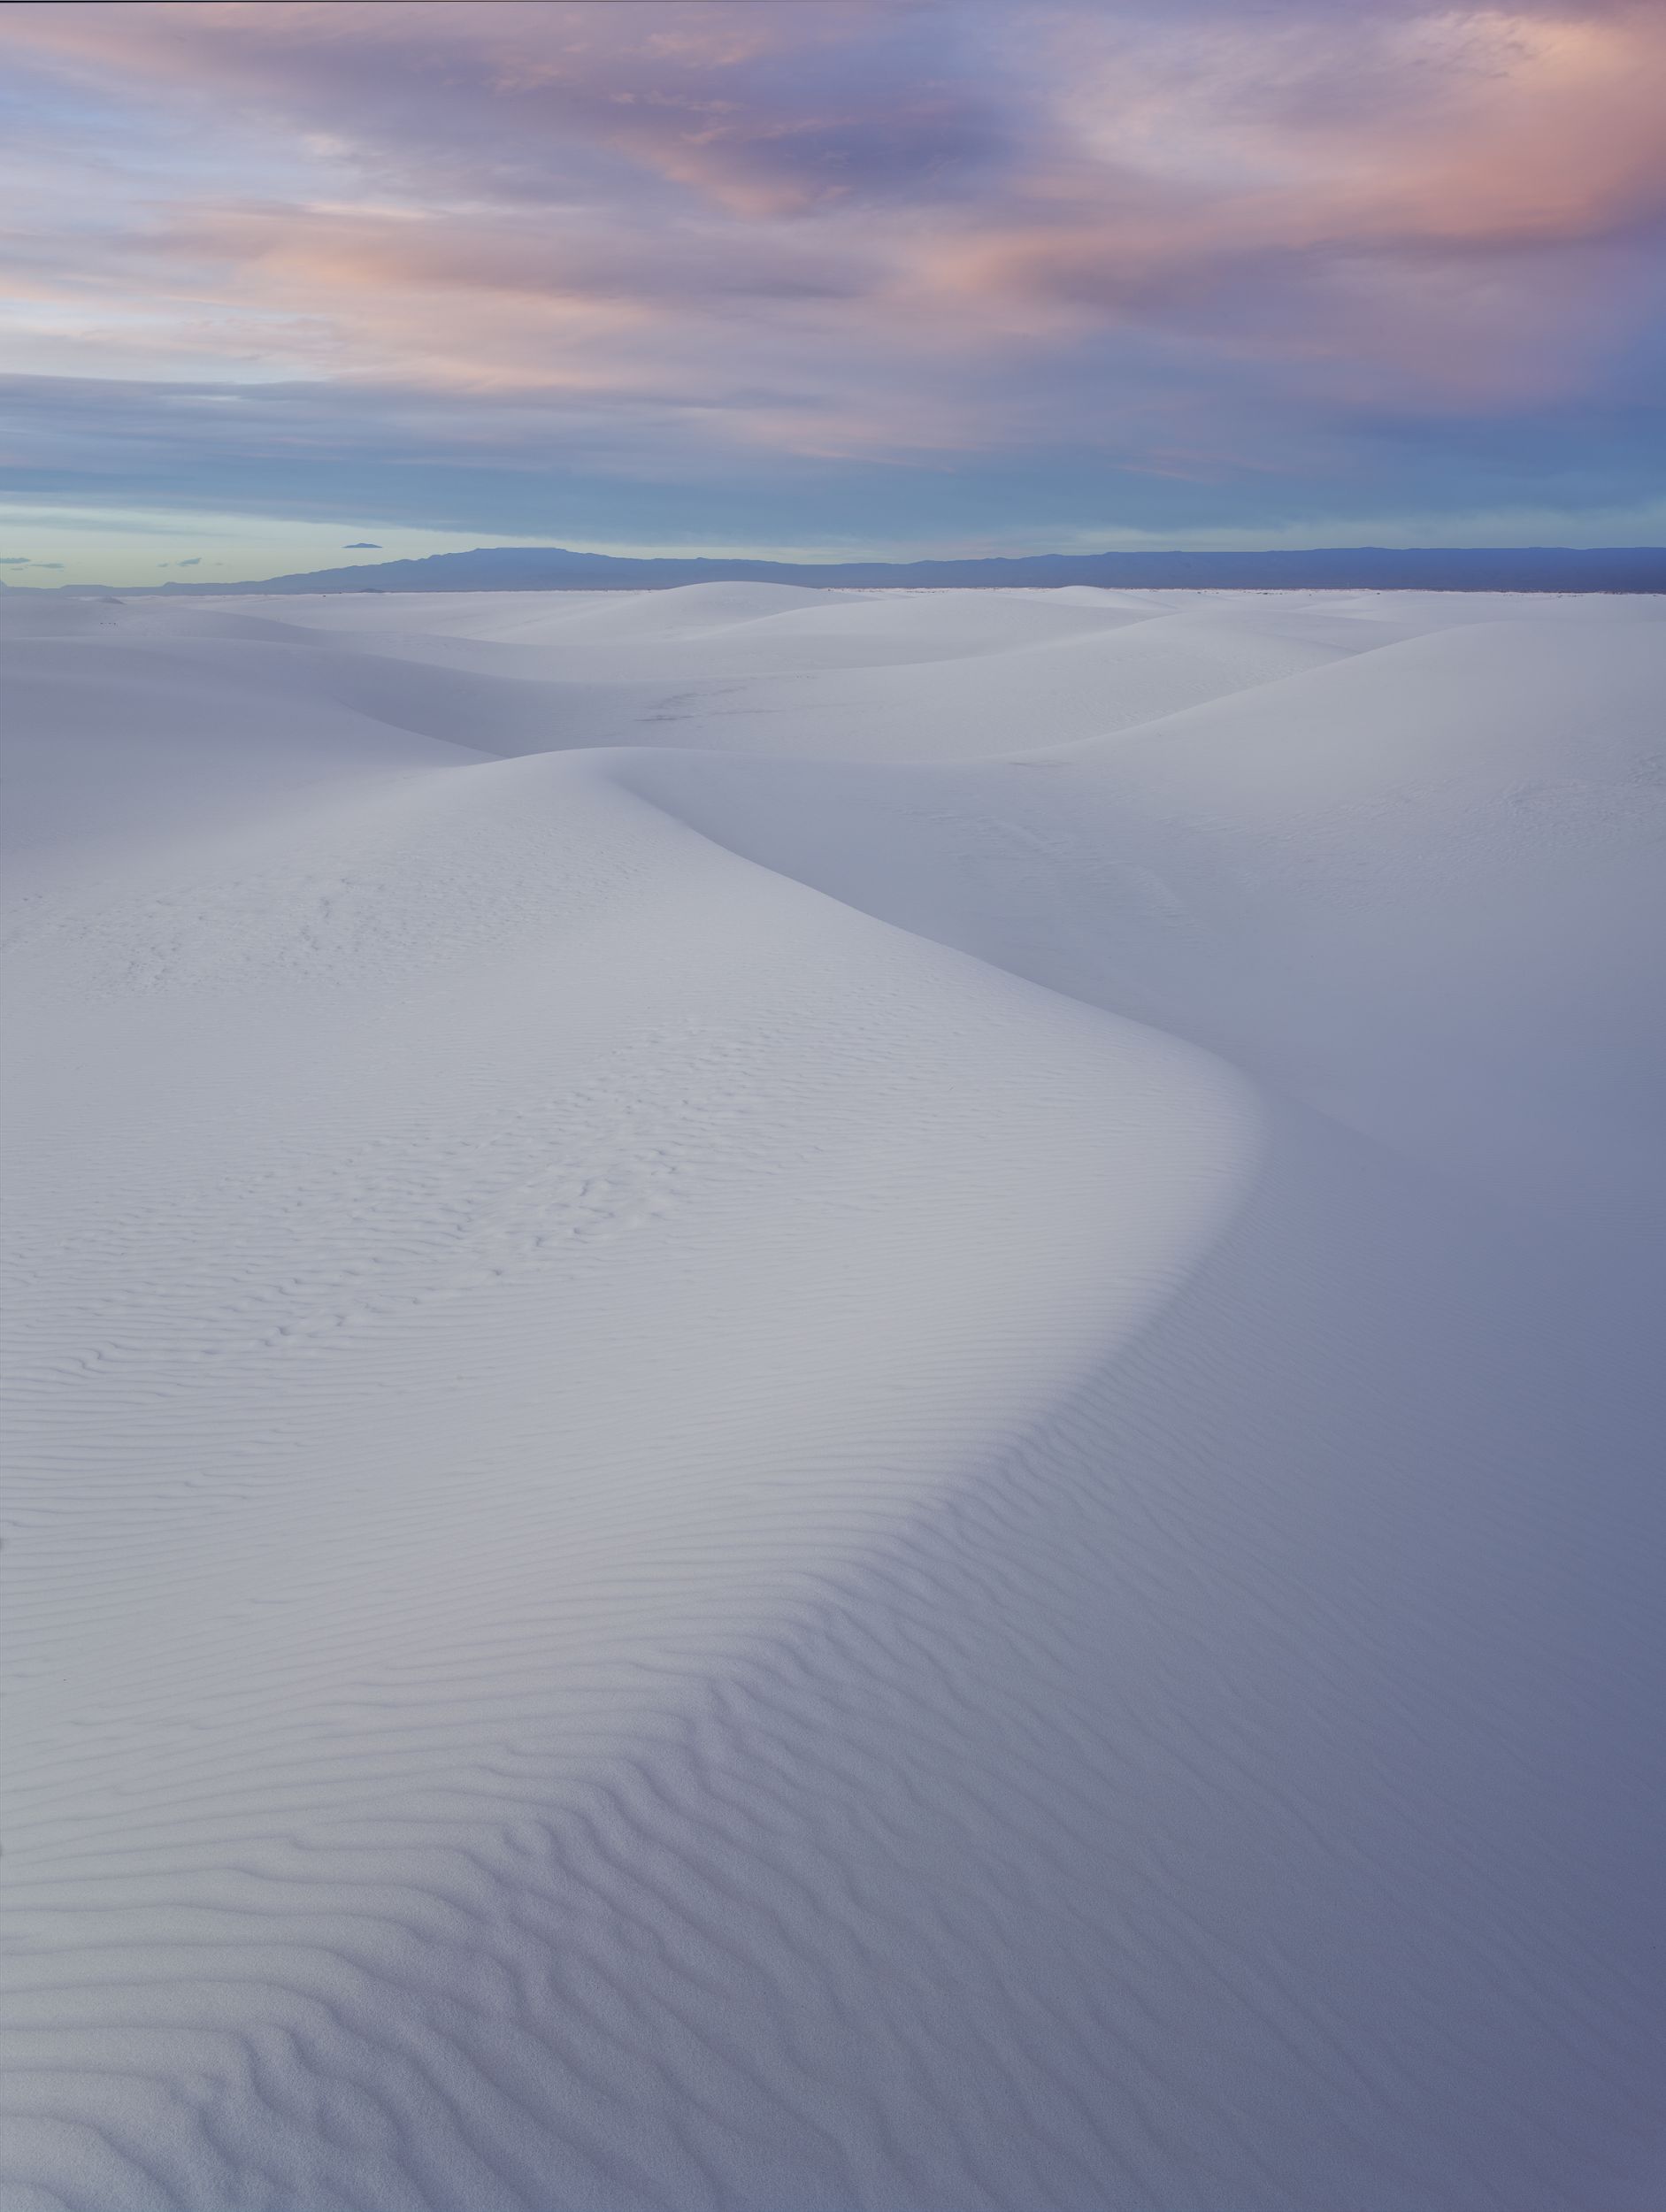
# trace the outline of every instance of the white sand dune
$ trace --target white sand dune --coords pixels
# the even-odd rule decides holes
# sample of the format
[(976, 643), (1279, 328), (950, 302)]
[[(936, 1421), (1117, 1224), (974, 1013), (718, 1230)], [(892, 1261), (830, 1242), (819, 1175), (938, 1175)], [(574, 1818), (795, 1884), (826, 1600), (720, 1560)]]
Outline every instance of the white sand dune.
[(788, 2212), (1654, 2212), (1666, 2199), (1662, 1398), (1666, 606), (1643, 600), (1146, 593), (844, 593), (710, 585), (663, 594), (4, 602), (7, 812), (6, 2046), (0, 2202), (12, 2210)]

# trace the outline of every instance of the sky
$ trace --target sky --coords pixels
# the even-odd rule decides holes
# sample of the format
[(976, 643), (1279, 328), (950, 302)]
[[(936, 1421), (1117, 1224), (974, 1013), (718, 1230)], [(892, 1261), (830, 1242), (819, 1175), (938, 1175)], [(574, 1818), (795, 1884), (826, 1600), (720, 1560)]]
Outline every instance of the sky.
[(192, 0), (192, 4), (13, 4), (0, 12), (0, 247), (7, 275), (0, 377), (0, 584), (216, 582), (487, 544), (894, 558), (1121, 547), (1666, 543), (1666, 0), (1525, 0), (1511, 7), (1431, 7), (1420, 0)]

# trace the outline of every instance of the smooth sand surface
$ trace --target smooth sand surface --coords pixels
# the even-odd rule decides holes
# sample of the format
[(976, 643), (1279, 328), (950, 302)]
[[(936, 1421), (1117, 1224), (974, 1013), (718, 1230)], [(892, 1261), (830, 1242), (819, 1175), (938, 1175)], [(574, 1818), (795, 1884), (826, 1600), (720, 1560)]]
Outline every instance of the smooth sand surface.
[(1666, 602), (1447, 595), (816, 591), (715, 584), (660, 593), (114, 600), (0, 596), (7, 752), (5, 2046), (0, 2205), (114, 2212), (1655, 2212), (1666, 2200), (1666, 1457), (1660, 1348), (1666, 1223)]

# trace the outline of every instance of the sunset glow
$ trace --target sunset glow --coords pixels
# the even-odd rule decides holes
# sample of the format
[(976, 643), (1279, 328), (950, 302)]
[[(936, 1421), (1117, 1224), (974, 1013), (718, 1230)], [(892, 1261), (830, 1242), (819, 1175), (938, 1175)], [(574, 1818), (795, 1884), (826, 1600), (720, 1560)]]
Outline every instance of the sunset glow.
[(203, 556), (226, 577), (257, 572), (300, 532), (318, 555), (393, 530), (409, 549), (526, 539), (603, 547), (921, 552), (1147, 543), (1657, 541), (1666, 530), (1659, 394), (1666, 365), (1666, 14), (1617, 0), (1479, 11), (1311, 0), (1118, 6), (588, 4), (281, 4), (12, 6), (0, 19), (7, 96), (6, 550), (14, 562), (72, 555), (65, 573), (150, 577), (171, 549), (142, 527), (100, 534), (91, 511), (200, 513)]

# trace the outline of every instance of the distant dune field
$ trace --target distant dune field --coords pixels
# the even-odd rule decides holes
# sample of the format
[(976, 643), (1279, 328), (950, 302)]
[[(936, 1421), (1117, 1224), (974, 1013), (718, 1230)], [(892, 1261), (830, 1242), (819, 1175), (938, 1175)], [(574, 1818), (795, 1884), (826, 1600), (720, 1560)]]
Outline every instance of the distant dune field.
[(664, 591), (175, 598), (4, 595), (7, 1415), (6, 2077), (0, 2200), (12, 2212), (1655, 2212), (1666, 2201), (1662, 1276), (1666, 1274), (1666, 599), (1349, 592), (833, 591), (720, 582)]

